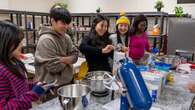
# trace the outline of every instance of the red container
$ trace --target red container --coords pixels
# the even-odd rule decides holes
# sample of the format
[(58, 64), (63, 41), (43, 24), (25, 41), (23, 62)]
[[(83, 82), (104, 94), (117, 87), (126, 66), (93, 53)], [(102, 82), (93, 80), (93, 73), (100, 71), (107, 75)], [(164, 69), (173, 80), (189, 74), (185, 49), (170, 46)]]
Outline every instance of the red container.
[(195, 69), (195, 63), (190, 63), (192, 64), (191, 67), (193, 69)]

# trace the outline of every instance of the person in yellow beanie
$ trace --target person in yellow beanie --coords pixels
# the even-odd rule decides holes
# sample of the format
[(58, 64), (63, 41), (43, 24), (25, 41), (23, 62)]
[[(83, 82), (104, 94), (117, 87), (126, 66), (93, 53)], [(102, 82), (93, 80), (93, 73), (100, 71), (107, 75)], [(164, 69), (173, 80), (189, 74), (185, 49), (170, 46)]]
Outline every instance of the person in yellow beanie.
[(129, 29), (130, 31), (130, 22), (128, 18), (126, 17), (124, 12), (119, 14), (121, 15), (119, 16), (121, 16), (116, 22), (116, 32), (115, 34), (111, 34), (109, 37), (112, 42), (112, 46), (113, 44), (116, 48), (120, 43), (122, 47), (121, 50), (123, 52), (127, 52), (128, 50), (127, 46), (128, 48)]

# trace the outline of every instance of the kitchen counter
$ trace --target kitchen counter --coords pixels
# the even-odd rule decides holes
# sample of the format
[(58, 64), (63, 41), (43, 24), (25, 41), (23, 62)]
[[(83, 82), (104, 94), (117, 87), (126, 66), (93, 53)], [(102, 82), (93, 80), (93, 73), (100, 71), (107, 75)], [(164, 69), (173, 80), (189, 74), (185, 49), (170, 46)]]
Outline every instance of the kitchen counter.
[[(110, 102), (110, 95), (106, 97), (95, 97), (89, 94), (88, 97), (90, 97), (90, 101), (88, 106), (87, 106), (86, 110), (108, 110), (106, 109), (102, 106), (108, 102)], [(63, 110), (58, 99), (59, 98), (55, 98), (51, 100), (38, 106), (31, 109), (29, 110)]]
[(158, 101), (156, 102), (158, 103), (154, 103), (154, 107), (155, 106), (162, 108), (164, 110), (189, 110), (189, 109), (191, 106), (194, 96), (195, 95), (187, 92), (188, 91), (183, 90), (180, 88), (166, 87), (163, 91), (161, 96), (160, 96)]
[[(153, 104), (153, 106), (161, 108), (163, 110), (189, 110), (190, 107), (194, 96), (194, 94), (188, 92), (185, 87), (187, 81), (191, 81), (195, 73), (194, 71), (192, 76), (188, 75), (182, 75), (175, 73), (174, 75), (174, 79), (177, 81), (171, 86), (165, 86), (162, 92), (162, 93), (156, 103)], [(120, 101), (121, 100), (115, 99), (119, 101), (111, 101), (111, 95), (109, 95), (105, 97), (96, 97), (89, 95), (90, 96), (90, 100), (87, 110), (119, 110)], [(55, 98), (51, 100), (38, 106), (31, 109), (32, 110), (62, 110), (62, 109), (58, 100), (58, 98)], [(111, 109), (106, 108), (105, 105), (106, 103), (110, 103), (108, 102), (116, 102), (109, 106), (110, 108)], [(194, 78), (195, 80), (195, 77)]]
[(195, 81), (195, 72), (194, 70), (192, 75), (184, 74), (186, 75), (182, 74), (175, 73), (174, 76), (175, 83), (171, 86), (166, 86), (166, 88), (167, 89), (163, 90), (162, 94), (159, 98), (159, 99), (156, 104), (157, 105), (163, 108), (163, 110), (191, 110), (189, 109), (192, 103), (193, 99), (195, 95), (194, 94), (189, 92), (186, 86), (189, 81)]

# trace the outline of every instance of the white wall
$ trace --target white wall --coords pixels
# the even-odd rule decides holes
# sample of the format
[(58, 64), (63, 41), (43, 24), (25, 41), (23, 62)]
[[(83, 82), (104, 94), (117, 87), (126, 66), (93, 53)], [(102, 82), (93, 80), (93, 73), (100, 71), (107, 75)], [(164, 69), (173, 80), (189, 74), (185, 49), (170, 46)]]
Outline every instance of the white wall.
[[(95, 12), (95, 11), (99, 6), (103, 11), (104, 12), (119, 12), (122, 10), (127, 11), (125, 12), (146, 11), (155, 11), (154, 7), (153, 9), (156, 0), (0, 0), (0, 9), (4, 9), (23, 10), (29, 11), (44, 12), (48, 12), (50, 8), (54, 3), (59, 2), (63, 2), (68, 3), (68, 8), (71, 12), (76, 13), (82, 13)], [(164, 2), (165, 8), (164, 8), (161, 10), (170, 13), (174, 13), (174, 8), (177, 4), (177, 0), (161, 0)], [(181, 6), (184, 8), (184, 12), (191, 14), (195, 17), (195, 4), (183, 4), (179, 6)]]
[(17, 10), (33, 11), (38, 12), (49, 12), (49, 10), (54, 3), (64, 1), (62, 0), (9, 0), (9, 5), (10, 9)]
[(9, 8), (8, 1), (9, 0), (0, 0), (0, 9), (8, 9)]
[[(74, 12), (77, 13), (96, 12), (94, 11), (100, 6), (104, 13), (105, 12), (120, 12), (120, 10), (124, 10), (124, 11), (128, 12), (151, 11), (157, 11), (154, 9), (154, 5), (156, 1), (157, 0), (67, 0), (68, 2), (69, 10), (74, 13)], [(174, 8), (177, 4), (177, 0), (161, 0), (164, 2), (165, 8), (164, 8), (161, 10), (170, 13), (174, 13)], [(192, 14), (194, 18), (195, 16), (195, 4), (183, 4), (179, 6), (181, 6), (184, 8), (184, 12), (187, 13)]]
[[(0, 0), (0, 9), (9, 9), (9, 7), (8, 0)], [(8, 18), (10, 17), (6, 14), (0, 14), (0, 20), (10, 19)]]
[(38, 12), (49, 12), (49, 10), (54, 3), (60, 2), (64, 2), (66, 0), (0, 0), (0, 9), (4, 9), (17, 10), (31, 11)]

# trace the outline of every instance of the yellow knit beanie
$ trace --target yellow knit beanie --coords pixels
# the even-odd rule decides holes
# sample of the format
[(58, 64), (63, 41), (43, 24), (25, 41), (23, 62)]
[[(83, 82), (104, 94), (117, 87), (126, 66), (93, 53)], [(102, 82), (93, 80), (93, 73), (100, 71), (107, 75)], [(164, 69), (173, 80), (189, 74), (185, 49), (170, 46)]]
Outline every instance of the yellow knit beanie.
[(116, 25), (121, 24), (128, 24), (130, 27), (130, 23), (129, 19), (125, 16), (125, 12), (121, 12), (120, 15), (121, 17), (116, 21)]

